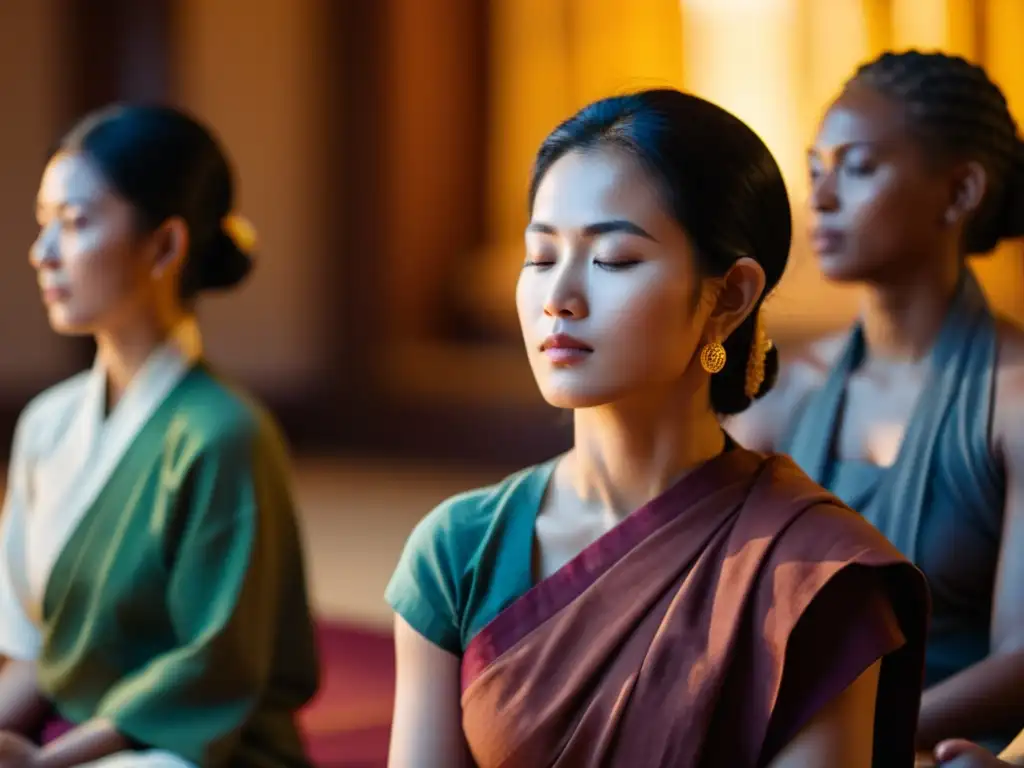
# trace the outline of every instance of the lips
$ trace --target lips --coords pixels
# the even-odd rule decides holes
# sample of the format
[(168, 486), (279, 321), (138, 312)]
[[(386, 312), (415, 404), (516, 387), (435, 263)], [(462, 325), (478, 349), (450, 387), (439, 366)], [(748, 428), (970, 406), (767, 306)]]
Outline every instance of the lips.
[(545, 339), (541, 346), (541, 351), (560, 350), (565, 350), (581, 352), (593, 352), (592, 348), (584, 342), (576, 338), (566, 334), (553, 334)]
[(812, 244), (815, 251), (819, 254), (830, 254), (838, 252), (842, 250), (845, 243), (845, 233), (839, 229), (824, 227), (818, 227), (811, 231)]
[(539, 349), (548, 358), (550, 362), (558, 366), (570, 366), (583, 361), (593, 352), (593, 348), (581, 340), (566, 334), (555, 334), (546, 338)]
[(58, 286), (40, 286), (41, 294), (44, 302), (49, 303), (59, 302), (65, 300), (70, 296), (70, 292), (65, 288)]

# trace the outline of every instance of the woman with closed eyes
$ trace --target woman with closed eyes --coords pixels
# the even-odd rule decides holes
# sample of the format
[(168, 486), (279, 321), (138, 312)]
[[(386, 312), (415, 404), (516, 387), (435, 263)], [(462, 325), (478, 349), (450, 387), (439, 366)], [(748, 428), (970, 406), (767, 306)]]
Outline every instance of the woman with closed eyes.
[(927, 753), (942, 739), (969, 736), (998, 753), (1019, 730), (1024, 710), (1024, 430), (1024, 334), (1018, 326), (991, 311), (967, 260), (988, 253), (1004, 240), (1024, 235), (1024, 144), (1002, 93), (981, 68), (953, 55), (910, 51), (886, 54), (860, 68), (826, 112), (809, 155), (815, 240), (822, 270), (828, 279), (863, 285), (862, 311), (851, 331), (792, 352), (784, 363), (779, 385), (768, 397), (729, 423), (730, 430), (748, 446), (789, 453), (806, 472), (863, 515), (926, 574), (933, 598), (918, 746)]
[(525, 261), (515, 294), (526, 352), (541, 392), (551, 405), (573, 411), (575, 438), (570, 452), (440, 504), (414, 530), (386, 594), (395, 614), (398, 677), (390, 759), (393, 768), (573, 768), (615, 765), (657, 768), (911, 765), (927, 603), (923, 578), (870, 525), (812, 482), (786, 458), (754, 454), (733, 443), (719, 426), (719, 415), (739, 413), (772, 388), (777, 358), (759, 323), (762, 298), (782, 277), (791, 243), (790, 206), (779, 168), (761, 140), (737, 118), (704, 100), (673, 90), (653, 90), (594, 102), (556, 128), (539, 149), (530, 190)]

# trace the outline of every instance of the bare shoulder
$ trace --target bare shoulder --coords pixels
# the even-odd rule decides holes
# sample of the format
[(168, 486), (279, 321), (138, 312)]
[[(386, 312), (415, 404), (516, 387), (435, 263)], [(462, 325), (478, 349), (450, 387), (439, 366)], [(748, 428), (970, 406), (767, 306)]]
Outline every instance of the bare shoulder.
[(1020, 450), (1024, 452), (1024, 432), (1017, 425), (1024, 413), (1024, 329), (1017, 322), (1005, 317), (997, 317), (997, 364), (993, 410), (993, 438), (997, 448), (1006, 448), (1008, 441), (1016, 445)]
[(1009, 317), (1003, 316), (996, 317), (998, 352), (998, 359), (1000, 371), (1008, 367), (1019, 369), (1024, 368), (1024, 326)]
[(772, 390), (742, 413), (730, 418), (725, 425), (732, 435), (743, 445), (754, 450), (767, 451), (776, 450), (793, 418), (808, 395), (822, 386), (845, 344), (846, 332), (841, 332), (789, 347), (779, 346), (780, 366), (778, 378)]

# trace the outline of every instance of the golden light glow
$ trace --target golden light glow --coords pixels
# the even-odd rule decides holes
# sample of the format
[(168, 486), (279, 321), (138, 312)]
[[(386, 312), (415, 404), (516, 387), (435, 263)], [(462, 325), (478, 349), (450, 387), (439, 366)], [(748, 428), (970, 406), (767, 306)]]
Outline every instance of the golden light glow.
[[(732, 111), (758, 132), (779, 162), (793, 201), (794, 245), (786, 277), (765, 309), (766, 323), (774, 336), (802, 330), (809, 322), (821, 327), (839, 326), (855, 312), (856, 298), (852, 291), (823, 282), (808, 246), (805, 204), (807, 198), (806, 149), (812, 137), (820, 111), (848, 75), (852, 66), (866, 55), (867, 40), (863, 11), (856, 2), (805, 3), (800, 0), (773, 0), (761, 3), (745, 0), (710, 2), (703, 0), (681, 0), (685, 88)], [(810, 64), (820, 59), (830, 62), (822, 69)]]
[[(827, 284), (819, 274), (805, 235), (807, 186), (804, 155), (822, 112), (857, 64), (887, 49), (941, 49), (980, 59), (1005, 90), (1017, 115), (1024, 119), (1024, 49), (1018, 42), (1024, 23), (1024, 0), (634, 0), (625, 14), (620, 0), (492, 0), (493, 96), (489, 204), (490, 245), (481, 261), (480, 314), (499, 327), (514, 329), (512, 292), (521, 259), (526, 187), (532, 157), (540, 141), (554, 125), (584, 103), (611, 93), (659, 84), (680, 85), (735, 112), (761, 135), (780, 162), (793, 198), (796, 235), (790, 269), (766, 314), (773, 335), (821, 330), (847, 322), (856, 309), (856, 293)], [(1020, 247), (1006, 247), (977, 266), (984, 286), (998, 308), (1024, 317), (1024, 266)]]
[[(892, 22), (891, 27), (892, 38), (888, 46), (893, 49), (918, 48), (924, 50), (942, 50), (968, 57), (974, 56), (975, 26), (974, 5), (980, 0), (892, 0), (891, 7)], [(875, 13), (884, 11), (876, 9)]]

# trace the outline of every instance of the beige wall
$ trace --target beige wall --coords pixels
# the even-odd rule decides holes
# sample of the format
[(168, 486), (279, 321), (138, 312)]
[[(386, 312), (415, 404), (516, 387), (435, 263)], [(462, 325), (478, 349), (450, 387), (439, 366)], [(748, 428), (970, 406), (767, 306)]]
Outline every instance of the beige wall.
[(18, 398), (66, 375), (73, 365), (68, 345), (50, 331), (36, 291), (34, 278), (27, 264), (27, 251), (35, 233), (33, 202), (45, 157), (59, 130), (59, 81), (53, 54), (58, 30), (54, 0), (4, 0), (0, 14), (0, 134), (0, 397)]
[(261, 237), (259, 266), (243, 289), (224, 298), (209, 298), (201, 309), (210, 355), (218, 364), (263, 392), (295, 389), (316, 372), (323, 343), (317, 259), (327, 258), (318, 206), (322, 181), (318, 173), (318, 148), (331, 138), (318, 135), (324, 122), (317, 111), (325, 81), (317, 66), (315, 48), (322, 3), (317, 0), (248, 0), (242, 8), (236, 0), (181, 0), (181, 26), (176, 55), (179, 63), (177, 100), (209, 121), (218, 130), (237, 166), (240, 185), (240, 210), (253, 221)]

